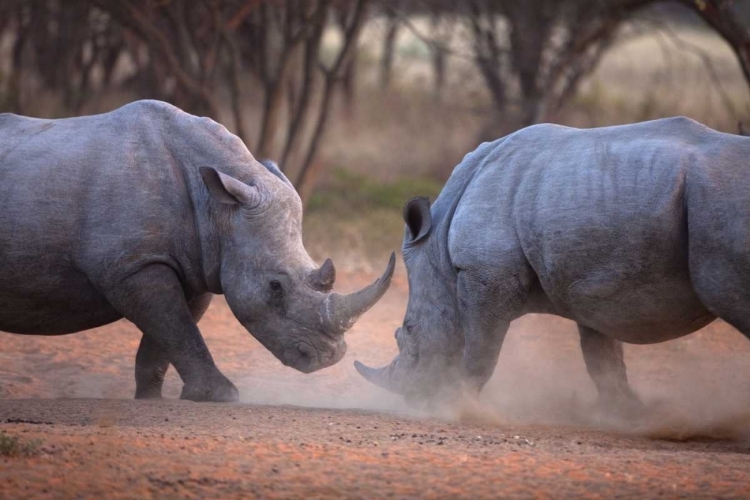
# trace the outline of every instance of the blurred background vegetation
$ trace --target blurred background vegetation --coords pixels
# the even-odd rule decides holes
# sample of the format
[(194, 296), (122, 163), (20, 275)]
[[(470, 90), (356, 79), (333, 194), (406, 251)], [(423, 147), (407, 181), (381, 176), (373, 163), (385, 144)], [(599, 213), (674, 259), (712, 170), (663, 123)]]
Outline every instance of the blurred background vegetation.
[(452, 2), (441, 0), (0, 0), (0, 110), (42, 117), (60, 117), (108, 111), (135, 99), (160, 98), (195, 114), (211, 116), (241, 137), (255, 156), (276, 159), (295, 184), (306, 204), (306, 244), (316, 258), (329, 254), (349, 268), (370, 270), (370, 259), (399, 247), (403, 229), (399, 208), (411, 195), (435, 196), (461, 157), (481, 143), (534, 123), (551, 122), (583, 127), (617, 124), (683, 114), (720, 130), (736, 133), (739, 120), (750, 119), (750, 0), (473, 0)]

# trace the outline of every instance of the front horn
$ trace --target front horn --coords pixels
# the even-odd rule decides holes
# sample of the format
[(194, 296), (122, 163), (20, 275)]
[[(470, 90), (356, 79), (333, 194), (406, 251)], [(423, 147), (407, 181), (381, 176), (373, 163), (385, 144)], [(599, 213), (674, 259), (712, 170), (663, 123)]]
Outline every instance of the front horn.
[(398, 358), (397, 356), (390, 364), (380, 368), (371, 368), (357, 361), (353, 362), (356, 369), (365, 379), (374, 384), (391, 392), (401, 395), (403, 395), (403, 391), (400, 384), (393, 380), (394, 369)]
[(360, 316), (369, 309), (382, 297), (389, 287), (395, 266), (395, 253), (392, 253), (388, 264), (383, 275), (370, 285), (356, 292), (345, 295), (337, 293), (331, 293), (327, 295), (322, 305), (321, 317), (324, 321), (327, 330), (333, 333), (342, 334), (349, 329)]

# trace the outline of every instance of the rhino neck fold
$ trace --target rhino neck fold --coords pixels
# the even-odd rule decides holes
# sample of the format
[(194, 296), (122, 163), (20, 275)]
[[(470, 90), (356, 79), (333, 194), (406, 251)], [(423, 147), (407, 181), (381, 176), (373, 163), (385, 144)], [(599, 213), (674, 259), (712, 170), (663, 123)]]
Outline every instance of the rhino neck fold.
[(431, 207), (431, 213), (433, 228), (433, 233), (428, 241), (431, 261), (435, 269), (444, 279), (446, 284), (455, 295), (457, 274), (452, 262), (448, 244), (450, 228), (454, 215), (464, 193), (480, 169), (483, 161), (492, 148), (490, 143), (485, 143), (474, 152), (467, 156), (454, 170), (449, 180)]
[(208, 291), (215, 294), (224, 294), (220, 278), (221, 272), (221, 251), (220, 238), (212, 216), (213, 212), (209, 206), (208, 201), (204, 197), (202, 205), (197, 211), (195, 218), (197, 229), (201, 266), (203, 277)]
[(221, 259), (220, 240), (217, 228), (218, 221), (214, 220), (215, 216), (208, 198), (208, 194), (204, 188), (198, 170), (198, 166), (192, 162), (181, 158), (182, 169), (189, 193), (197, 241), (188, 243), (194, 245), (202, 278), (202, 284), (208, 292), (215, 294), (223, 294), (220, 278), (220, 263)]
[(224, 294), (220, 278), (222, 249), (221, 244), (221, 232), (227, 223), (212, 202), (199, 171), (199, 167), (209, 166), (242, 180), (243, 167), (255, 161), (252, 155), (241, 140), (227, 131), (226, 128), (210, 119), (184, 115), (182, 119), (171, 124), (175, 130), (168, 137), (170, 154), (176, 159), (188, 190), (193, 216), (194, 231), (197, 241), (184, 241), (183, 245), (190, 248), (191, 257), (200, 270), (200, 275), (195, 286), (215, 294)]
[(448, 181), (431, 207), (431, 214), (433, 226), (433, 233), (430, 238), (433, 246), (430, 250), (433, 255), (434, 265), (443, 276), (451, 281), (451, 286), (455, 288), (456, 272), (453, 266), (448, 246), (450, 228), (454, 215), (464, 193), (484, 164), (487, 157), (505, 138), (501, 138), (493, 142), (486, 142), (482, 144), (474, 151), (468, 154), (464, 158), (454, 169)]

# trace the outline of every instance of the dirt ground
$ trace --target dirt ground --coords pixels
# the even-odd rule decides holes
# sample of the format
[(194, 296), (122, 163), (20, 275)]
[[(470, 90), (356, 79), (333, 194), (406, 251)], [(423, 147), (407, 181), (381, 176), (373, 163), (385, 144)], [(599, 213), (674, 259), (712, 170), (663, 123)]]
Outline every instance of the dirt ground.
[[(354, 358), (375, 366), (388, 361), (396, 350), (393, 332), (403, 316), (407, 289), (401, 268), (388, 295), (348, 333), (349, 351), (340, 364), (308, 376), (283, 367), (236, 322), (223, 299), (217, 296), (200, 325), (217, 364), (240, 388), (242, 404), (199, 404), (177, 400), (181, 384), (173, 369), (168, 374), (164, 401), (134, 401), (133, 365), (140, 334), (125, 321), (76, 335), (54, 338), (0, 335), (0, 432), (39, 443), (31, 456), (0, 457), (0, 499), (51, 498), (412, 498), (571, 498), (729, 498), (750, 497), (750, 342), (720, 321), (689, 337), (653, 346), (625, 346), (631, 382), (650, 409), (647, 417), (638, 420), (603, 413), (595, 406), (595, 392), (582, 363), (575, 326), (563, 319), (532, 315), (513, 324), (495, 374), (482, 395), (482, 404), (439, 415), (424, 415), (409, 409), (396, 397), (364, 382), (351, 366)], [(341, 275), (338, 289), (350, 290), (365, 283), (371, 275)]]

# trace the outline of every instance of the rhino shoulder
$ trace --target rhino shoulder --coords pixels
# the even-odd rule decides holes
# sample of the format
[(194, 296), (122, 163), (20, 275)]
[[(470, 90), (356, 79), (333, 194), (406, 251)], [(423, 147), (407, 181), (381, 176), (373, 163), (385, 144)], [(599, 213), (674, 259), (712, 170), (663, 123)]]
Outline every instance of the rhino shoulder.
[(715, 134), (719, 132), (691, 118), (684, 116), (676, 116), (674, 117), (663, 118), (641, 123), (644, 127), (648, 127), (658, 133), (666, 135), (677, 135), (685, 138), (705, 136), (707, 134)]
[(656, 119), (646, 123), (658, 124), (661, 125), (676, 128), (696, 128), (707, 129), (708, 127), (693, 119), (685, 116), (675, 116), (671, 117)]
[(194, 122), (199, 118), (183, 111), (178, 107), (162, 101), (148, 100), (140, 100), (129, 103), (113, 111), (105, 116), (115, 121), (125, 121), (132, 124), (136, 129), (145, 128), (143, 129), (165, 128), (165, 125), (171, 128), (177, 128), (181, 134), (184, 132), (183, 127)]
[(111, 114), (118, 117), (133, 120), (140, 122), (168, 122), (173, 125), (177, 125), (181, 132), (188, 128), (201, 129), (209, 129), (220, 133), (223, 135), (227, 134), (231, 135), (225, 127), (208, 117), (201, 117), (188, 113), (177, 107), (164, 101), (145, 99), (129, 103), (113, 111)]
[(29, 117), (6, 112), (7, 113), (0, 113), (0, 129), (9, 128), (13, 127), (14, 128), (21, 126), (24, 124), (30, 124), (38, 122), (49, 122), (53, 120), (47, 120)]
[(211, 153), (221, 156), (225, 160), (251, 157), (243, 141), (221, 124), (210, 118), (193, 115), (184, 111), (177, 107), (165, 102), (156, 100), (140, 100), (128, 104), (114, 111), (119, 116), (135, 122), (135, 126), (140, 129), (157, 129), (163, 132), (163, 137), (170, 142), (178, 138), (183, 143), (197, 150)]
[(19, 117), (18, 116), (12, 113), (4, 112), (6, 113), (0, 113), (0, 126), (4, 126), (12, 120), (13, 120)]
[(144, 99), (131, 102), (124, 105), (112, 112), (113, 114), (128, 115), (139, 117), (158, 116), (172, 117), (182, 115), (189, 115), (179, 108), (166, 102), (152, 99)]

